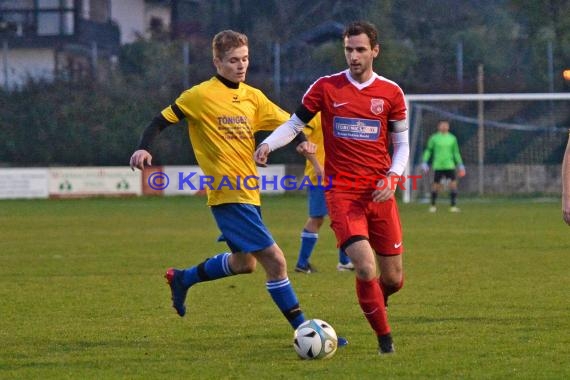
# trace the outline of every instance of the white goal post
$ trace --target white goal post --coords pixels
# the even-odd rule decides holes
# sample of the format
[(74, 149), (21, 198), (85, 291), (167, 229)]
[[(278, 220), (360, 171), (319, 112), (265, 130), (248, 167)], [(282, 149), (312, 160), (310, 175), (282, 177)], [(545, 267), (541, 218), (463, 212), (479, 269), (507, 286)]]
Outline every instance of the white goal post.
[[(443, 119), (450, 120), (451, 130), (458, 138), (463, 159), (468, 170), (465, 182), (466, 192), (475, 194), (548, 193), (556, 188), (551, 177), (560, 163), (555, 160), (566, 143), (570, 124), (570, 93), (497, 93), (493, 94), (410, 94), (406, 96), (410, 134), (410, 156), (406, 171), (407, 175), (416, 174), (426, 140), (436, 129), (437, 121)], [(418, 197), (418, 191), (406, 185), (403, 194), (403, 200), (406, 204)], [(427, 189), (427, 179), (423, 179), (423, 187)], [(545, 179), (550, 187), (540, 185)]]

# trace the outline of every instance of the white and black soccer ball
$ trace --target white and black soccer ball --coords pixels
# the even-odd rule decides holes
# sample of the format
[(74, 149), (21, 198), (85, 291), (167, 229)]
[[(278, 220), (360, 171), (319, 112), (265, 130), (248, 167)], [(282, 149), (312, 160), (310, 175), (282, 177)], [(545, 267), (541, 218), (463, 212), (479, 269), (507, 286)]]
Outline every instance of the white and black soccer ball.
[(336, 351), (338, 341), (336, 333), (332, 326), (326, 322), (319, 319), (310, 319), (298, 326), (294, 333), (294, 348), (298, 355), (303, 359), (322, 359), (332, 357)]

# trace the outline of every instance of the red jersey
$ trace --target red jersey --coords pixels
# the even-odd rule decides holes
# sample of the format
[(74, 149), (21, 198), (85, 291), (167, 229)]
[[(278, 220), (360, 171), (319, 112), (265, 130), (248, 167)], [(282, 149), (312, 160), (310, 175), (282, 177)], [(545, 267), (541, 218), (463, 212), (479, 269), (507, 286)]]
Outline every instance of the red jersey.
[(389, 138), (388, 121), (398, 121), (406, 119), (406, 106), (403, 91), (396, 83), (374, 73), (371, 79), (364, 83), (358, 83), (349, 76), (349, 69), (336, 74), (322, 77), (312, 84), (304, 95), (302, 101), (303, 106), (313, 113), (321, 112), (325, 157), (325, 176), (333, 178), (333, 189), (341, 190), (339, 180), (344, 183), (343, 190), (373, 190), (378, 180), (386, 174), (392, 164), (389, 149)]

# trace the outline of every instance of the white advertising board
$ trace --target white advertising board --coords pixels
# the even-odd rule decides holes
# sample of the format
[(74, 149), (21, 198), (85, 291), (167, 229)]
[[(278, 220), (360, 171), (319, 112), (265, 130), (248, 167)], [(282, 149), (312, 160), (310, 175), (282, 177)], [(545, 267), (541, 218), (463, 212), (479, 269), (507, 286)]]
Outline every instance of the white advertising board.
[(285, 192), (287, 188), (288, 179), (285, 175), (285, 165), (270, 165), (266, 167), (258, 167), (260, 192), (263, 194), (281, 194)]
[(128, 167), (58, 167), (56, 168), (49, 168), (49, 197), (75, 197), (98, 196), (117, 196), (142, 195), (141, 171), (133, 171)]
[(33, 198), (48, 198), (48, 172), (47, 168), (2, 168), (0, 171), (0, 199)]

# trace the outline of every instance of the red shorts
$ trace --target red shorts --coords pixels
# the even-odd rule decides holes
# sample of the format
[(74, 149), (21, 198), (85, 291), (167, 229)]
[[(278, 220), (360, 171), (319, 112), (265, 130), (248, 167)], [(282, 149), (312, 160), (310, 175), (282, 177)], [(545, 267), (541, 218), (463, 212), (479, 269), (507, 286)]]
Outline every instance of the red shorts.
[(342, 246), (350, 238), (356, 236), (366, 237), (377, 254), (386, 256), (399, 255), (403, 253), (402, 230), (396, 201), (394, 197), (384, 202), (372, 202), (370, 193), (360, 194), (326, 191), (326, 199), (332, 228), (336, 236), (338, 247)]

